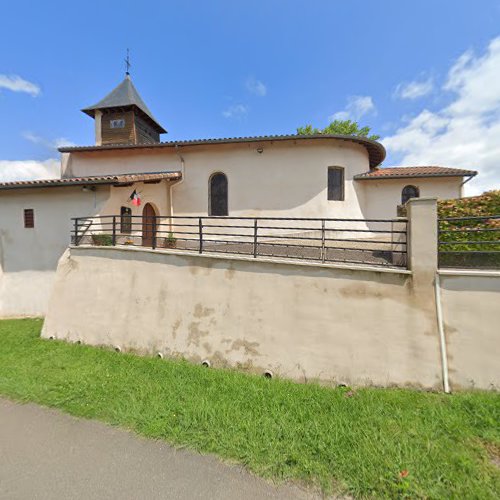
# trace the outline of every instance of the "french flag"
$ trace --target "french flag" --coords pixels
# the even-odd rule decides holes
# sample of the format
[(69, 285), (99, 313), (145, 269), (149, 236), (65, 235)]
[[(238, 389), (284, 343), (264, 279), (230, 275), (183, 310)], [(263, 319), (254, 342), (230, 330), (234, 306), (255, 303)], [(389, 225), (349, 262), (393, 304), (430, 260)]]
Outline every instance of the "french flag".
[(135, 189), (130, 196), (130, 199), (135, 206), (140, 206), (141, 202), (140, 196), (139, 195)]

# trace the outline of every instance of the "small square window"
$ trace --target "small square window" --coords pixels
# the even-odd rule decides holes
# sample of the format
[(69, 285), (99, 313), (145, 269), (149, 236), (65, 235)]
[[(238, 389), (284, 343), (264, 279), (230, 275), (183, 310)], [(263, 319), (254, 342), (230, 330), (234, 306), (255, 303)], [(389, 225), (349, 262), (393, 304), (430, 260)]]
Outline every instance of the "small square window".
[(124, 128), (125, 126), (125, 119), (117, 119), (113, 120), (110, 120), (110, 128), (114, 129), (117, 128)]
[(24, 209), (24, 227), (27, 228), (34, 228), (34, 210), (32, 209)]

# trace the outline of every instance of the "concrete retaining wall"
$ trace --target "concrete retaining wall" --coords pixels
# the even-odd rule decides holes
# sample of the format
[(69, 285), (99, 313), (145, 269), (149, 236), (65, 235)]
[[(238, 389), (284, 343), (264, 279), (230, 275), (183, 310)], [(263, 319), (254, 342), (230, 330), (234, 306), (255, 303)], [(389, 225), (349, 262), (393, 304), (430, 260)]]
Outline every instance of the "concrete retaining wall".
[(462, 271), (444, 270), (440, 272), (441, 291), (443, 310), (444, 328), (446, 336), (449, 369), (452, 388), (463, 387), (476, 387), (488, 389), (500, 389), (500, 330), (499, 317), (500, 295), (500, 272)]
[(207, 357), (216, 366), (244, 366), (259, 372), (269, 369), (283, 376), (301, 380), (316, 379), (356, 384), (399, 385), (417, 384), (426, 387), (440, 387), (441, 378), (432, 294), (428, 297), (415, 296), (409, 273), (395, 271), (357, 270), (246, 259), (202, 256), (147, 250), (80, 247), (69, 249), (60, 262), (42, 335), (97, 345), (116, 345), (146, 353), (162, 352), (167, 355), (181, 355), (198, 362)]
[[(156, 250), (121, 247), (78, 247), (68, 249), (59, 262), (42, 335), (96, 345), (117, 346), (147, 354), (161, 353), (167, 356), (183, 356), (197, 362), (207, 358), (215, 366), (230, 366), (244, 368), (261, 373), (268, 369), (282, 376), (304, 381), (314, 379), (334, 383), (412, 386), (441, 389), (448, 374), (452, 389), (467, 387), (500, 389), (498, 307), (500, 296), (500, 272), (437, 271), (436, 200), (422, 198), (408, 203), (409, 231), (408, 259), (410, 271), (370, 267), (313, 264), (182, 252), (178, 250)], [(437, 275), (440, 282), (444, 337), (439, 335), (436, 295)], [(445, 371), (441, 358), (441, 344), (449, 369)]]

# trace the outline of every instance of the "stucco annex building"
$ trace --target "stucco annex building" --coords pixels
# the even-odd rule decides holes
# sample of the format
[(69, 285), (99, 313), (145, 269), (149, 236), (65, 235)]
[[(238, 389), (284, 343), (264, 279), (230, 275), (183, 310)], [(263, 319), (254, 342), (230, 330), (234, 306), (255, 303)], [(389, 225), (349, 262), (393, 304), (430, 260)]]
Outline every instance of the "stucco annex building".
[[(386, 156), (382, 144), (364, 138), (334, 135), (298, 136), (294, 135), (160, 142), (160, 135), (166, 132), (148, 108), (128, 75), (107, 97), (82, 111), (95, 120), (95, 144), (91, 146), (61, 148), (61, 175), (58, 179), (2, 183), (0, 189), (0, 316), (44, 315), (58, 259), (68, 245), (72, 217), (89, 217), (99, 215), (133, 215), (147, 217), (155, 215), (167, 218), (173, 215), (251, 216), (345, 218), (395, 218), (397, 206), (412, 197), (425, 196), (444, 198), (461, 197), (463, 181), (475, 175), (474, 171), (440, 167), (413, 167), (377, 168)], [(133, 204), (133, 192), (140, 196), (141, 204)]]

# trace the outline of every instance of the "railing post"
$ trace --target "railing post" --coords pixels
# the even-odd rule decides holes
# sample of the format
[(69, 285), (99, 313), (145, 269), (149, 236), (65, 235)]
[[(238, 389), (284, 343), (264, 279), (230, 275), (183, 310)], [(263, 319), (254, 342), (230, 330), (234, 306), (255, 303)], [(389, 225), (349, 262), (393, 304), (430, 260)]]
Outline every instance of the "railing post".
[(77, 246), (79, 245), (78, 236), (78, 218), (75, 218), (74, 221), (74, 245)]
[[(398, 260), (396, 260), (394, 251), (396, 247), (395, 245), (394, 238), (394, 233), (395, 229), (393, 220), (391, 220), (390, 223), (390, 237), (391, 241), (390, 244), (391, 258), (391, 262), (394, 266), (395, 263), (397, 265)], [(403, 256), (404, 258), (404, 253)]]
[(116, 246), (116, 216), (113, 216), (112, 223), (112, 246)]
[(256, 217), (254, 220), (254, 236), (253, 255), (255, 259), (257, 256), (258, 235), (258, 220)]
[(322, 263), (325, 263), (326, 256), (325, 247), (325, 219), (322, 219), (321, 224), (321, 259)]
[(152, 249), (156, 249), (157, 243), (157, 237), (156, 233), (157, 231), (156, 216), (153, 216), (152, 221)]
[(202, 230), (203, 226), (202, 223), (202, 219), (203, 218), (199, 217), (199, 253), (201, 254), (203, 250), (203, 234)]

